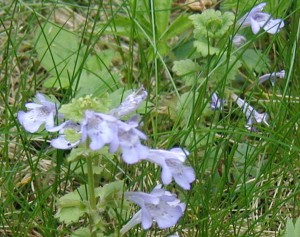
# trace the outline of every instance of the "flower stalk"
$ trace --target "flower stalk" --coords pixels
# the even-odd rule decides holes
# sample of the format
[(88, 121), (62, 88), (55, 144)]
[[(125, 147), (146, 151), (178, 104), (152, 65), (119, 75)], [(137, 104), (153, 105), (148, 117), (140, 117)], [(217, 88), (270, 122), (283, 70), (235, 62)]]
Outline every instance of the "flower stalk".
[(90, 208), (89, 218), (90, 220), (90, 227), (91, 237), (96, 237), (97, 235), (95, 231), (94, 230), (94, 216), (96, 212), (96, 203), (95, 188), (95, 184), (93, 168), (92, 157), (88, 155), (86, 157), (87, 168), (88, 184), (88, 200)]

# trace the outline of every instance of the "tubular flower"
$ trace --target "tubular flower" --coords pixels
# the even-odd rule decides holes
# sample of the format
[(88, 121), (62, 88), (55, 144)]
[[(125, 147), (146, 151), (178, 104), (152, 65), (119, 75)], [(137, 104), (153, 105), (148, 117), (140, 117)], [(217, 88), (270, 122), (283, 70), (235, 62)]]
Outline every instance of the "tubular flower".
[(140, 105), (147, 97), (148, 94), (146, 90), (142, 87), (141, 88), (136, 91), (135, 91), (128, 96), (126, 98), (121, 104), (119, 107), (112, 110), (111, 113), (112, 114), (117, 117), (121, 117), (129, 114), (137, 109)]
[(213, 93), (211, 97), (211, 101), (210, 106), (211, 106), (211, 110), (218, 110), (218, 109), (222, 110), (225, 102), (226, 101), (220, 98), (219, 97), (216, 93)]
[(281, 78), (281, 79), (285, 77), (285, 70), (283, 70), (279, 72), (276, 72), (265, 74), (259, 77), (259, 81), (258, 84), (261, 84), (266, 81), (270, 79), (272, 86), (276, 85), (275, 84), (275, 79), (277, 78)]
[(238, 22), (238, 23), (241, 27), (242, 28), (246, 27), (251, 26), (252, 32), (256, 35), (262, 27), (267, 33), (274, 34), (278, 32), (283, 26), (284, 28), (284, 23), (282, 19), (272, 19), (270, 14), (262, 12), (263, 9), (266, 5), (265, 1), (252, 8), (250, 12), (246, 13)]
[[(79, 145), (80, 141), (80, 136), (77, 136), (81, 134), (81, 128), (80, 124), (72, 122), (73, 121), (68, 120), (60, 125), (51, 129), (48, 130), (51, 132), (59, 132), (59, 136), (56, 138), (51, 140), (50, 144), (54, 147), (58, 149), (64, 149), (62, 150), (74, 148)], [(74, 139), (69, 139), (68, 141), (68, 136), (65, 134), (69, 133), (67, 132), (75, 134), (71, 137)], [(75, 138), (75, 139), (73, 138), (74, 136)]]
[(46, 131), (54, 127), (54, 116), (56, 115), (56, 111), (57, 107), (55, 103), (51, 101), (48, 101), (43, 94), (39, 93), (37, 93), (35, 97), (36, 97), (37, 103), (26, 103), (25, 105), (29, 112), (19, 111), (17, 117), (19, 121), (25, 129), (27, 131), (31, 133), (35, 132), (39, 129), (42, 124), (45, 124)]
[(176, 224), (185, 211), (186, 205), (176, 198), (176, 195), (162, 189), (161, 185), (157, 185), (150, 194), (142, 192), (126, 192), (125, 197), (129, 200), (135, 203), (141, 207), (141, 208), (126, 225), (122, 228), (121, 233), (124, 234), (130, 229), (137, 224), (142, 223), (143, 229), (149, 229), (152, 225), (153, 221), (155, 221), (160, 229), (168, 228)]
[(147, 157), (149, 148), (141, 144), (140, 139), (145, 140), (147, 139), (146, 135), (137, 129), (138, 125), (138, 122), (134, 121), (134, 119), (131, 120), (130, 120), (125, 123), (121, 121), (118, 122), (118, 139), (114, 140), (111, 144), (110, 149), (111, 152), (115, 152), (118, 148), (119, 147), (121, 149), (122, 153), (122, 159), (128, 164), (132, 164), (137, 162)]
[(251, 128), (253, 124), (262, 123), (266, 124), (268, 127), (269, 125), (267, 121), (268, 117), (269, 117), (267, 113), (260, 113), (256, 111), (253, 107), (243, 100), (236, 95), (234, 94), (231, 95), (232, 99), (236, 101), (237, 105), (241, 108), (243, 112), (246, 116), (247, 120), (247, 125), (246, 127), (251, 129)]
[(82, 134), (81, 141), (84, 142), (89, 138), (90, 140), (89, 147), (93, 150), (97, 150), (101, 149), (104, 145), (109, 144), (118, 139), (118, 132), (117, 123), (118, 119), (112, 116), (87, 110), (85, 113), (85, 118), (81, 124), (81, 130)]
[(178, 185), (184, 189), (188, 190), (190, 189), (190, 185), (195, 179), (195, 173), (192, 167), (187, 166), (183, 165), (186, 159), (186, 153), (188, 156), (188, 152), (183, 150), (179, 148), (174, 148), (170, 150), (154, 149), (150, 149), (148, 156), (146, 159), (157, 164), (162, 167), (162, 180), (163, 184), (167, 185), (171, 183), (173, 178)]

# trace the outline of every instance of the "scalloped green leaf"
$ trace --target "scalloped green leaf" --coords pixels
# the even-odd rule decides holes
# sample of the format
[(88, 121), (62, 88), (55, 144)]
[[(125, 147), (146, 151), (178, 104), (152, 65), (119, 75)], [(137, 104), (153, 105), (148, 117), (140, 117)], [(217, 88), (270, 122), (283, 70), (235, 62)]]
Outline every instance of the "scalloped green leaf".
[(205, 57), (209, 55), (214, 55), (219, 53), (220, 51), (220, 49), (216, 47), (211, 46), (207, 41), (203, 41), (196, 40), (193, 44), (197, 51), (198, 52), (203, 56)]
[(200, 39), (209, 37), (216, 38), (221, 38), (229, 29), (232, 24), (233, 26), (234, 18), (235, 18), (234, 14), (230, 12), (226, 12), (222, 14), (220, 11), (216, 11), (213, 9), (207, 9), (209, 10), (205, 10), (202, 14), (196, 14), (189, 17), (192, 21), (195, 29), (194, 30), (194, 36), (196, 39)]
[(172, 71), (177, 75), (181, 77), (181, 78), (187, 85), (191, 85), (195, 83), (196, 73), (198, 73), (200, 70), (200, 65), (196, 63), (190, 59), (186, 59), (186, 60), (175, 61), (173, 67), (172, 66)]
[(186, 60), (175, 61), (173, 67), (172, 66), (172, 71), (176, 73), (176, 75), (180, 76), (184, 76), (195, 73), (195, 72), (199, 72), (200, 68), (199, 64), (198, 64), (194, 62), (190, 59), (186, 59)]
[(74, 191), (67, 194), (58, 199), (57, 204), (56, 204), (58, 209), (56, 215), (55, 213), (55, 217), (59, 219), (61, 222), (65, 222), (66, 224), (70, 224), (74, 222), (78, 222), (78, 221), (82, 216), (88, 212), (88, 209), (86, 205), (85, 206), (85, 201), (87, 201), (86, 192), (85, 186), (80, 186), (79, 188)]

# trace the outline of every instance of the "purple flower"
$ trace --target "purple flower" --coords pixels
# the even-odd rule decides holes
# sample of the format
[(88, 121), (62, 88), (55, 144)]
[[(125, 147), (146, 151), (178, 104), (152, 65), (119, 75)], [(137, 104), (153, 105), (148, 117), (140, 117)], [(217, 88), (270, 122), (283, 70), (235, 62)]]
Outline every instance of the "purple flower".
[(90, 140), (89, 147), (93, 150), (97, 150), (101, 149), (104, 145), (109, 144), (113, 142), (118, 140), (118, 127), (117, 123), (118, 119), (110, 115), (108, 115), (87, 110), (85, 113), (85, 118), (81, 124), (82, 137), (80, 141), (84, 142), (89, 138)]
[(137, 212), (129, 222), (122, 228), (121, 233), (124, 234), (130, 229), (137, 224), (142, 223), (143, 229), (149, 229), (152, 225), (153, 221), (155, 221), (160, 229), (168, 228), (176, 224), (185, 211), (186, 205), (176, 198), (176, 195), (162, 189), (161, 185), (157, 185), (150, 194), (142, 192), (126, 192), (125, 195), (127, 199), (135, 203), (141, 207), (141, 210)]
[(146, 135), (137, 129), (138, 125), (138, 121), (137, 123), (134, 119), (132, 119), (126, 122), (127, 123), (120, 121), (118, 123), (118, 139), (111, 143), (110, 150), (111, 152), (115, 152), (118, 148), (119, 147), (122, 151), (122, 157), (124, 161), (128, 164), (132, 164), (137, 162), (147, 157), (149, 148), (141, 144), (140, 139), (145, 140), (147, 139)]
[(137, 109), (140, 105), (147, 97), (148, 94), (146, 90), (142, 87), (136, 91), (132, 93), (128, 96), (126, 98), (121, 104), (118, 108), (112, 110), (111, 112), (114, 116), (119, 117), (121, 117), (129, 114)]
[(241, 28), (249, 26), (251, 26), (252, 32), (256, 35), (262, 27), (267, 33), (274, 34), (277, 33), (283, 26), (284, 28), (284, 23), (282, 19), (272, 19), (270, 15), (270, 14), (262, 12), (263, 8), (267, 5), (263, 2), (254, 7), (251, 11), (245, 14), (238, 22), (239, 25), (241, 25)]
[(222, 99), (218, 97), (219, 96), (215, 93), (213, 93), (211, 97), (211, 103), (210, 103), (212, 111), (213, 110), (218, 110), (218, 109), (222, 110), (225, 103), (225, 100)]
[(43, 94), (37, 92), (36, 97), (37, 103), (26, 103), (25, 105), (29, 112), (19, 111), (17, 116), (19, 121), (25, 129), (27, 131), (33, 133), (37, 131), (43, 123), (45, 126), (46, 130), (50, 129), (54, 127), (54, 117), (56, 114), (56, 104), (53, 102), (47, 100)]
[(188, 152), (183, 150), (179, 148), (174, 148), (170, 150), (150, 149), (148, 156), (146, 159), (157, 164), (162, 167), (162, 180), (163, 184), (167, 185), (171, 183), (173, 178), (178, 185), (184, 189), (188, 190), (190, 189), (190, 185), (195, 179), (195, 173), (192, 167), (186, 166), (185, 167), (184, 163), (186, 159), (186, 155), (188, 155)]
[(73, 131), (73, 133), (78, 134), (82, 133), (81, 132), (81, 125), (77, 123), (75, 123), (69, 120), (70, 121), (67, 121), (58, 126), (48, 130), (48, 131), (52, 132), (56, 132), (59, 131), (59, 136), (56, 138), (51, 140), (50, 144), (54, 147), (58, 149), (64, 149), (62, 150), (69, 149), (76, 147), (80, 142), (80, 137), (77, 138), (77, 136), (71, 141), (67, 140), (67, 136), (65, 133), (68, 131)]
[(232, 42), (235, 47), (239, 47), (243, 45), (248, 40), (243, 36), (238, 34), (234, 36)]
[(259, 77), (259, 80), (258, 84), (261, 84), (266, 81), (270, 79), (272, 85), (273, 87), (275, 83), (275, 79), (277, 78), (281, 78), (281, 79), (285, 77), (285, 70), (283, 70), (279, 72), (276, 72), (265, 74)]
[(253, 107), (243, 100), (236, 95), (234, 94), (231, 95), (231, 96), (233, 100), (235, 100), (237, 104), (242, 110), (245, 115), (246, 115), (247, 121), (247, 125), (246, 127), (250, 130), (253, 124), (263, 123), (269, 126), (268, 121), (267, 123), (268, 115), (269, 114), (264, 113), (260, 113), (256, 111)]

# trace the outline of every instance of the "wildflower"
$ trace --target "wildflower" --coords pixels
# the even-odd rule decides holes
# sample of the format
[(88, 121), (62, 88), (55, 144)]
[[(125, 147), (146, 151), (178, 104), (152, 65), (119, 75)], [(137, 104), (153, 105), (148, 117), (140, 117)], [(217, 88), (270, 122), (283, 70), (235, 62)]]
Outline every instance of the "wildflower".
[(262, 12), (263, 8), (267, 5), (263, 2), (254, 7), (251, 11), (245, 14), (238, 22), (238, 23), (241, 27), (241, 28), (249, 26), (251, 26), (252, 31), (255, 35), (259, 32), (260, 28), (262, 28), (267, 32), (271, 34), (275, 34), (276, 33), (283, 27), (284, 27), (284, 23), (282, 19), (272, 19), (270, 15), (270, 14)]
[(118, 140), (118, 132), (117, 123), (118, 119), (110, 115), (108, 115), (87, 110), (85, 113), (85, 118), (81, 124), (82, 137), (80, 141), (85, 142), (89, 137), (90, 141), (89, 145), (90, 149), (95, 150), (101, 149), (104, 145), (112, 143)]
[(174, 148), (170, 150), (150, 149), (148, 156), (146, 159), (159, 165), (162, 167), (162, 180), (163, 184), (167, 185), (171, 183), (173, 178), (178, 185), (184, 189), (188, 190), (190, 189), (190, 185), (195, 179), (195, 173), (192, 167), (186, 166), (183, 164), (186, 159), (186, 153), (188, 156), (188, 152), (183, 150), (179, 148)]
[(218, 110), (218, 109), (222, 110), (225, 102), (225, 100), (219, 98), (217, 94), (215, 93), (213, 93), (211, 97), (211, 103), (210, 103), (212, 111), (213, 110)]
[(110, 149), (111, 152), (115, 152), (118, 148), (119, 146), (122, 151), (122, 158), (126, 163), (131, 164), (135, 163), (147, 157), (148, 153), (148, 147), (145, 146), (141, 144), (140, 139), (145, 140), (147, 139), (146, 135), (137, 129), (138, 125), (138, 122), (136, 121), (136, 117), (134, 117), (125, 123), (120, 121), (118, 123), (118, 140), (115, 140), (115, 142), (111, 144)]
[(275, 83), (275, 79), (277, 78), (281, 78), (281, 79), (285, 77), (285, 70), (281, 70), (283, 71), (270, 73), (260, 76), (259, 79), (258, 85), (259, 84), (261, 84), (266, 81), (270, 79), (270, 80), (273, 87)]
[(244, 45), (247, 39), (243, 36), (238, 34), (234, 36), (232, 40), (232, 42), (235, 47), (239, 47), (243, 45), (243, 43)]
[(236, 101), (237, 105), (241, 108), (243, 112), (246, 116), (247, 120), (247, 126), (246, 126), (248, 129), (252, 127), (253, 124), (262, 123), (266, 124), (268, 127), (269, 125), (267, 121), (268, 117), (268, 114), (264, 113), (260, 113), (256, 111), (253, 107), (243, 100), (236, 95), (234, 94), (231, 95), (232, 99)]
[(17, 117), (19, 121), (25, 129), (27, 131), (33, 133), (37, 131), (43, 123), (45, 126), (46, 130), (50, 129), (54, 127), (54, 117), (56, 114), (56, 104), (46, 99), (44, 95), (40, 93), (37, 93), (35, 97), (36, 97), (36, 99), (37, 103), (26, 103), (25, 105), (29, 112), (19, 111)]
[(143, 229), (148, 229), (152, 226), (153, 220), (157, 223), (159, 228), (162, 229), (168, 228), (176, 224), (185, 211), (186, 205), (176, 198), (176, 195), (162, 189), (161, 185), (157, 185), (150, 194), (142, 192), (126, 192), (125, 195), (126, 198), (140, 206), (141, 208), (125, 226), (121, 230), (121, 234), (125, 233), (131, 228), (137, 224), (142, 223)]
[(112, 110), (111, 113), (112, 114), (117, 117), (121, 117), (129, 114), (137, 109), (142, 102), (146, 99), (148, 94), (146, 90), (142, 87), (136, 91), (132, 93), (128, 96), (126, 98), (121, 104), (118, 108)]
[[(65, 122), (58, 126), (48, 130), (48, 131), (53, 132), (59, 132), (59, 136), (56, 138), (51, 140), (50, 144), (54, 147), (58, 149), (70, 149), (79, 145), (80, 141), (80, 136), (77, 136), (81, 134), (81, 127), (79, 123), (75, 123), (69, 120)], [(70, 137), (70, 132), (74, 136)], [(65, 135), (68, 134), (69, 136)]]

